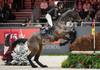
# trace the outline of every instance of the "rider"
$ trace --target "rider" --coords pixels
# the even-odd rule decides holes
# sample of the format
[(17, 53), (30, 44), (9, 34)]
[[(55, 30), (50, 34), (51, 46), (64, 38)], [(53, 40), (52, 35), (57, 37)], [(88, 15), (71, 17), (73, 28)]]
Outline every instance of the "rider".
[[(59, 13), (61, 8), (64, 7), (61, 5), (63, 4), (58, 2), (58, 4), (56, 6), (49, 10), (45, 16), (45, 17), (47, 21), (49, 26), (45, 25), (46, 26), (42, 27), (42, 32), (43, 30), (44, 34), (47, 34), (45, 33), (50, 34), (50, 31), (51, 29), (52, 31), (53, 23), (52, 21), (57, 19), (59, 15), (60, 16), (62, 14)], [(48, 33), (48, 32), (49, 32), (49, 33)]]
[(42, 33), (45, 34), (50, 34), (50, 30), (53, 26), (52, 18), (50, 14), (48, 12), (45, 17), (47, 21), (48, 24), (44, 25), (42, 28)]

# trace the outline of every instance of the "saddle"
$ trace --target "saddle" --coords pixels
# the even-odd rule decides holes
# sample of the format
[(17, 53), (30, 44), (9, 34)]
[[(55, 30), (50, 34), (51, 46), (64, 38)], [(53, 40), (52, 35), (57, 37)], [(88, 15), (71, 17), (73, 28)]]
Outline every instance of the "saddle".
[(45, 37), (50, 38), (54, 36), (53, 31), (54, 31), (53, 27), (50, 27), (46, 28), (42, 28), (40, 29), (40, 33), (43, 37), (44, 35)]

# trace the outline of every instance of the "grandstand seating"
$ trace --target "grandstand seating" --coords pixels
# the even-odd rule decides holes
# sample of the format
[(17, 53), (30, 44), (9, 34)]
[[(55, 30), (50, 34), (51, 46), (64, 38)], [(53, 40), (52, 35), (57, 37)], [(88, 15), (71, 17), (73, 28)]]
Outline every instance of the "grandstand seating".
[(31, 18), (32, 12), (32, 8), (31, 10), (32, 7), (31, 0), (25, 0), (24, 3), (24, 5), (25, 9), (22, 9), (17, 12), (18, 11), (13, 11), (14, 15), (15, 13), (16, 19), (17, 20), (8, 20), (8, 23), (22, 23), (26, 22), (27, 17), (28, 18)]
[(32, 4), (31, 0), (24, 0), (24, 3), (25, 9), (31, 9), (32, 8)]

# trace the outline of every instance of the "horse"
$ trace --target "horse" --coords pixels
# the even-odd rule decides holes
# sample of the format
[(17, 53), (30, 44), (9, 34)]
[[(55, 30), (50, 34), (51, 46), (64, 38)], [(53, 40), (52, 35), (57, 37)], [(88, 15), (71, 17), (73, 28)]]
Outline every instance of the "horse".
[(95, 20), (96, 22), (100, 22), (100, 11), (99, 9), (95, 16)]
[[(80, 16), (73, 10), (69, 10), (71, 11), (67, 11), (67, 13), (63, 16), (68, 15), (66, 17), (68, 16), (69, 18), (68, 14), (71, 15), (68, 13), (74, 14), (69, 17), (72, 18), (74, 20), (75, 19), (75, 21), (70, 20), (72, 19), (66, 18), (66, 21), (67, 19), (66, 23), (65, 20), (64, 21), (65, 23), (61, 22), (59, 24), (59, 22), (55, 24), (54, 25), (52, 28), (52, 32), (51, 30), (52, 36), (50, 37), (47, 35), (42, 35), (41, 32), (35, 33), (33, 33), (31, 37), (28, 39), (26, 40), (25, 38), (23, 42), (26, 42), (27, 40), (27, 45), (29, 46), (27, 46), (30, 51), (29, 56), (28, 54), (27, 58), (30, 64), (33, 68), (37, 68), (38, 66), (33, 63), (31, 59), (32, 59), (33, 55), (34, 57), (34, 61), (41, 67), (49, 67), (46, 65), (42, 64), (39, 60), (39, 58), (43, 48), (43, 45), (49, 43), (56, 41), (60, 39), (64, 39), (67, 40), (67, 39), (71, 40), (69, 37), (73, 36), (71, 35), (73, 30), (72, 31), (73, 26), (72, 26), (67, 29), (68, 26), (66, 25), (70, 23), (67, 23), (67, 22), (72, 21), (70, 24), (74, 24), (72, 23), (75, 22), (76, 20), (76, 22), (80, 20)], [(13, 46), (14, 46), (18, 43), (16, 42), (22, 42), (20, 41), (24, 39), (19, 39), (15, 41), (12, 45)], [(76, 16), (77, 18), (73, 18)]]

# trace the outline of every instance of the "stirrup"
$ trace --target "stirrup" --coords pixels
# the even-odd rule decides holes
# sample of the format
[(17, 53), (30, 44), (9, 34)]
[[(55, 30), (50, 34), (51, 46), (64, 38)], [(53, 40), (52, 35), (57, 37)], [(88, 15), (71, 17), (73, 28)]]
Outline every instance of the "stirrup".
[(45, 30), (41, 30), (41, 34), (43, 35), (47, 33), (46, 32)]

